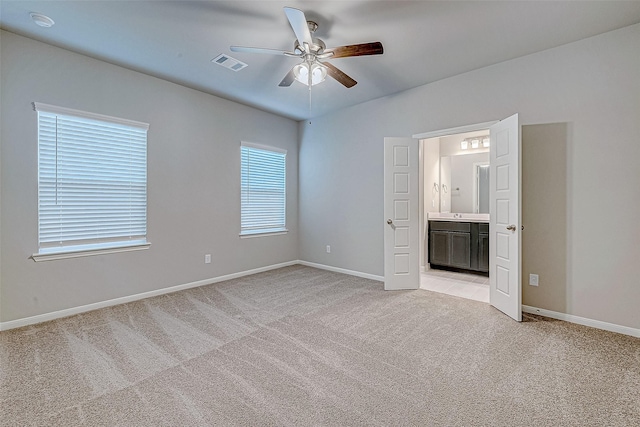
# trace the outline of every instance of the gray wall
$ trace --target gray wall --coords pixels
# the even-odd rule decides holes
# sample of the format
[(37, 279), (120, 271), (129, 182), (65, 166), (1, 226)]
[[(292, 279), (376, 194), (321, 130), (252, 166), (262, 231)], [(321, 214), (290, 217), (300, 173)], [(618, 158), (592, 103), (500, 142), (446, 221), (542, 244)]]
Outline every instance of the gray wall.
[[(25, 38), (3, 31), (1, 35), (1, 207), (1, 226), (0, 321), (7, 321), (212, 278), (298, 259), (297, 190), (297, 122)], [(28, 258), (38, 249), (37, 230), (37, 133), (36, 114), (30, 105), (35, 101), (150, 123), (148, 142), (148, 240), (152, 243), (149, 250), (36, 263)], [(287, 235), (239, 239), (239, 149), (241, 140), (280, 147), (288, 150), (287, 163)], [(204, 265), (205, 253), (212, 253), (213, 263)]]
[[(567, 308), (567, 262), (568, 248), (567, 244), (568, 230), (568, 210), (567, 195), (569, 190), (567, 177), (568, 167), (567, 158), (569, 131), (567, 123), (522, 126), (522, 145), (522, 220), (527, 229), (522, 235), (522, 251), (527, 255), (522, 259), (523, 279), (523, 299), (529, 305), (559, 312), (565, 312)], [(528, 286), (529, 281), (528, 274), (544, 271), (544, 280), (539, 287)], [(552, 221), (548, 220), (549, 206), (552, 206)], [(539, 173), (542, 168), (545, 173)]]
[[(299, 123), (1, 31), (0, 91), (1, 95), (0, 206), (0, 321), (8, 321), (299, 259), (375, 275), (383, 275), (383, 137), (402, 136), (503, 118), (519, 111), (523, 129), (523, 154), (536, 161), (523, 160), (524, 178), (543, 185), (523, 185), (523, 219), (533, 219), (523, 238), (523, 277), (532, 272), (540, 275), (540, 287), (524, 291), (524, 304), (635, 328), (640, 328), (639, 293), (636, 262), (639, 258), (640, 160), (640, 54), (640, 24), (424, 86), (306, 122)], [(28, 258), (37, 248), (37, 224), (36, 117), (30, 103), (36, 101), (149, 122), (149, 250), (58, 261), (35, 263)], [(241, 140), (273, 145), (288, 149), (288, 235), (239, 240), (239, 144)], [(527, 241), (527, 233), (553, 230), (552, 234)], [(204, 253), (213, 253), (213, 265), (203, 264)], [(331, 255), (324, 252), (327, 244), (332, 246)], [(553, 168), (551, 177), (547, 176), (547, 165)]]
[[(640, 223), (637, 218), (640, 211), (640, 142), (640, 28), (640, 24), (461, 75), (357, 106), (300, 125), (299, 183), (300, 259), (376, 275), (383, 275), (383, 137), (403, 136), (504, 118), (518, 112), (523, 125), (562, 123), (568, 131), (558, 145), (558, 156), (566, 156), (566, 181), (545, 187), (546, 194), (560, 193), (566, 197), (541, 197), (539, 191), (529, 191), (525, 206), (538, 206), (536, 227), (554, 229), (555, 214), (563, 215), (565, 239), (540, 239), (523, 250), (524, 266), (535, 266), (536, 271), (522, 270), (525, 278), (530, 272), (541, 275), (536, 299), (525, 291), (523, 304), (540, 304), (542, 308), (634, 328), (640, 328), (640, 290), (636, 265), (640, 257)], [(529, 165), (526, 177), (533, 180), (546, 175), (546, 156), (553, 156), (554, 148), (540, 147), (541, 158), (533, 168)], [(523, 132), (523, 153), (538, 151), (534, 140), (526, 141), (527, 133)], [(563, 294), (564, 301), (553, 305), (540, 293)], [(559, 241), (563, 255), (554, 257)], [(333, 248), (330, 255), (323, 250), (328, 243)], [(549, 200), (566, 204), (557, 209)]]

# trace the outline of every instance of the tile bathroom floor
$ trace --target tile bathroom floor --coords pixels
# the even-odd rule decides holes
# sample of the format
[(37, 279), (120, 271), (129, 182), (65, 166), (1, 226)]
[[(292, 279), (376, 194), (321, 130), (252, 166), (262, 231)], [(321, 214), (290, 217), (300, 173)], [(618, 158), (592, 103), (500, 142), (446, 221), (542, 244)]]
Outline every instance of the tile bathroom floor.
[(423, 289), (478, 301), (489, 303), (489, 294), (490, 290), (489, 281), (489, 277), (479, 275), (453, 272), (443, 270), (432, 269), (421, 273), (420, 280), (420, 288)]

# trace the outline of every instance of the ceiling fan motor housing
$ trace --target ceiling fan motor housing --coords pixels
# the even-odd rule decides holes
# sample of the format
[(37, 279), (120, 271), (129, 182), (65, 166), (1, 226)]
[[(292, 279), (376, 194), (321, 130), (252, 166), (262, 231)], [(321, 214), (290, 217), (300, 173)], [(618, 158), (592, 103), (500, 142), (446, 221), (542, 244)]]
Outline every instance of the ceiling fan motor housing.
[[(326, 45), (321, 39), (317, 38), (312, 38), (313, 45), (309, 46), (310, 52), (316, 55), (320, 54), (326, 49)], [(300, 44), (298, 40), (294, 40), (294, 52), (298, 54), (303, 54), (305, 51), (303, 47)]]
[(312, 33), (312, 34), (317, 30), (318, 26), (318, 25), (316, 22), (312, 21), (307, 21), (307, 23), (310, 33)]

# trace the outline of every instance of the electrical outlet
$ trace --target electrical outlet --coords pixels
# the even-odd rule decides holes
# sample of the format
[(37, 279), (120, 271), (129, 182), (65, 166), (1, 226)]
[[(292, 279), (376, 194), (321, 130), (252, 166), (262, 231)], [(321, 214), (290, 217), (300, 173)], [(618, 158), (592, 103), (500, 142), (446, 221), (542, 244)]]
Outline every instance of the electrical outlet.
[(210, 264), (211, 262), (211, 254), (205, 254), (205, 256), (204, 260), (205, 264)]
[(331, 249), (330, 245), (327, 245), (326, 248), (326, 253), (331, 253)]
[(529, 277), (529, 285), (534, 286), (538, 286), (539, 284), (539, 276), (536, 274), (530, 274)]

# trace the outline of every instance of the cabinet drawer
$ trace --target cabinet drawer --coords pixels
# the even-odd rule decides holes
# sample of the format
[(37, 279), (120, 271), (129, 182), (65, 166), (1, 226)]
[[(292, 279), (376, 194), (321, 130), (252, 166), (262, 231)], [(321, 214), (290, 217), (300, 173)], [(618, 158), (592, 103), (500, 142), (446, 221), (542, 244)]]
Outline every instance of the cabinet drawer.
[(470, 232), (470, 228), (471, 224), (470, 223), (446, 221), (429, 221), (430, 230), (439, 231), (449, 231), (466, 232)]
[(479, 233), (489, 233), (489, 224), (487, 223), (479, 223), (478, 225), (478, 229)]

